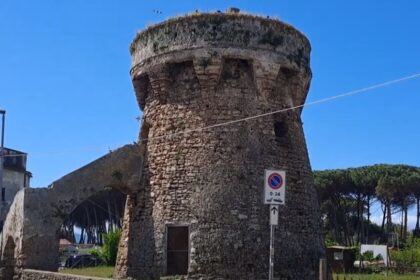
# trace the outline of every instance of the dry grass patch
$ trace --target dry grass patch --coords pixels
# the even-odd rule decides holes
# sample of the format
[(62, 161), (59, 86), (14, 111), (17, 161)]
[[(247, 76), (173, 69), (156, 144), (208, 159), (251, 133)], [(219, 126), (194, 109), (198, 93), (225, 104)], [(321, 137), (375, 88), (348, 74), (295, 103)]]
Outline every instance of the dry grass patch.
[(114, 268), (114, 266), (98, 266), (96, 267), (76, 268), (66, 268), (60, 271), (60, 273), (71, 274), (76, 275), (91, 276), (98, 277), (111, 278), (113, 274)]

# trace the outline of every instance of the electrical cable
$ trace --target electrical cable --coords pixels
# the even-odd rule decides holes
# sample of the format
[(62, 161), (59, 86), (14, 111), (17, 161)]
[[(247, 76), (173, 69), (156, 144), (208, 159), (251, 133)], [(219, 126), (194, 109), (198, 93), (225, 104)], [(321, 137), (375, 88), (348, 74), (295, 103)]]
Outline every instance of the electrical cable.
[(420, 77), (420, 73), (415, 74), (392, 80), (355, 90), (332, 96), (309, 102), (299, 105), (286, 108), (257, 115), (255, 115), (239, 119), (229, 121), (206, 126), (200, 128), (190, 129), (178, 132), (152, 137), (141, 139), (138, 141), (148, 141), (155, 140), (172, 137), (178, 135), (207, 130), (214, 128), (219, 127), (235, 124), (241, 122), (252, 120), (264, 117), (297, 109), (302, 108), (306, 106), (310, 106), (319, 104), (331, 101), (337, 99), (354, 95), (362, 93), (387, 86)]
[[(219, 127), (226, 126), (238, 123), (261, 118), (297, 109), (315, 105), (335, 100), (336, 99), (347, 97), (367, 92), (376, 89), (399, 83), (405, 81), (420, 78), (420, 73), (416, 73), (411, 75), (402, 77), (397, 79), (387, 81), (370, 86), (336, 95), (312, 101), (299, 105), (285, 108), (274, 111), (269, 112), (260, 114), (238, 119), (210, 125), (198, 128), (191, 129), (187, 129), (182, 131), (151, 137), (141, 139), (137, 142), (143, 142), (157, 140), (166, 138), (170, 138), (175, 136), (208, 130)], [(4, 157), (23, 156), (21, 155), (2, 155)]]

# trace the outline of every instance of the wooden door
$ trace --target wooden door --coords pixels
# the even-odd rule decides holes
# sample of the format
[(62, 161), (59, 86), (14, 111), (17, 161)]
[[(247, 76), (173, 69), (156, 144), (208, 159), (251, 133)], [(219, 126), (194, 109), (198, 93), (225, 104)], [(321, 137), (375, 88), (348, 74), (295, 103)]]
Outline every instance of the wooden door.
[(185, 275), (188, 273), (189, 253), (189, 228), (186, 226), (168, 226), (167, 229), (167, 275)]

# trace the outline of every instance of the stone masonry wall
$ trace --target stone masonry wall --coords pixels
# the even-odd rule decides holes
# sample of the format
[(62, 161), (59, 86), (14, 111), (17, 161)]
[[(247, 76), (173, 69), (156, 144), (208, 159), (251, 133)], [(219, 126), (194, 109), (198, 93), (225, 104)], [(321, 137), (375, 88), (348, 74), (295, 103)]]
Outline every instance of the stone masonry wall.
[[(18, 269), (27, 268), (55, 271), (58, 267), (59, 261), (59, 237), (58, 232), (63, 222), (78, 205), (98, 193), (110, 188), (114, 188), (128, 194), (139, 189), (138, 184), (141, 169), (140, 146), (130, 144), (120, 148), (89, 164), (57, 180), (49, 188), (25, 188), (17, 193), (7, 217), (0, 237), (1, 245), (1, 263), (7, 260), (14, 263)], [(13, 247), (13, 252), (6, 250), (7, 244)]]
[[(144, 145), (145, 149), (141, 188), (127, 200), (123, 234), (116, 271), (119, 277), (133, 277), (137, 279), (155, 279), (166, 274), (166, 233), (168, 225), (187, 225), (190, 241), (188, 279), (268, 279), (269, 235), (268, 206), (263, 204), (263, 187), (264, 169), (283, 169), (287, 171), (287, 205), (280, 208), (280, 218), (275, 237), (275, 277), (282, 279), (317, 279), (318, 261), (324, 254), (320, 223), (320, 215), (300, 117), (301, 110), (298, 109), (224, 126), (217, 124), (299, 105), (305, 100), (311, 76), (309, 61), (310, 46), (306, 38), (293, 28), (280, 22), (246, 15), (226, 14), (206, 14), (181, 18), (159, 24), (139, 34), (132, 45), (133, 65), (133, 81), (139, 105), (145, 111), (141, 139), (150, 138)], [(182, 132), (215, 125), (211, 128), (187, 133)]]
[[(25, 191), (21, 190), (16, 194), (12, 204), (3, 228), (1, 239), (1, 243), (2, 261), (4, 258), (5, 247), (9, 239), (13, 241), (15, 248), (13, 255), (13, 259), (18, 257), (22, 246), (22, 238), (24, 219), (24, 207)], [(19, 261), (16, 265), (20, 265)]]

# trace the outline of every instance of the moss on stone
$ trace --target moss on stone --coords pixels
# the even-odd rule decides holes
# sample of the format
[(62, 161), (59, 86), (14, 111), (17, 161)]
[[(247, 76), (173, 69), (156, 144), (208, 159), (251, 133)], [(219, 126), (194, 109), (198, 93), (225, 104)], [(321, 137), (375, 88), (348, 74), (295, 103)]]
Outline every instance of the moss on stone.
[(272, 47), (276, 47), (282, 44), (283, 44), (284, 40), (283, 36), (279, 35), (278, 35), (274, 32), (272, 28), (270, 28), (261, 38), (259, 41), (259, 43), (264, 44), (268, 44), (274, 46)]
[[(152, 40), (154, 40), (156, 33), (162, 33), (157, 29), (162, 29), (165, 35), (169, 36), (180, 27), (179, 25), (184, 25), (189, 26), (194, 24), (203, 32), (195, 31), (198, 33), (211, 33), (210, 37), (215, 41), (218, 33), (227, 31), (219, 28), (228, 22), (247, 20), (245, 21), (258, 21), (263, 29), (267, 29), (271, 28), (262, 40), (263, 42), (273, 46), (277, 46), (283, 43), (283, 37), (272, 35), (275, 33), (272, 28), (283, 30), (284, 33), (295, 33), (305, 41), (305, 45), (310, 43), (301, 32), (288, 24), (275, 19), (266, 18), (254, 15), (242, 13), (203, 13), (195, 12), (193, 13), (178, 17), (171, 18), (161, 23), (150, 26), (143, 31), (137, 33), (130, 48), (131, 55), (133, 54), (136, 48), (135, 43), (139, 41), (148, 42), (151, 38), (148, 37), (152, 35)], [(242, 36), (242, 42), (248, 44), (251, 38), (250, 34), (244, 34), (236, 33), (237, 36)], [(213, 31), (209, 28), (213, 25)]]

